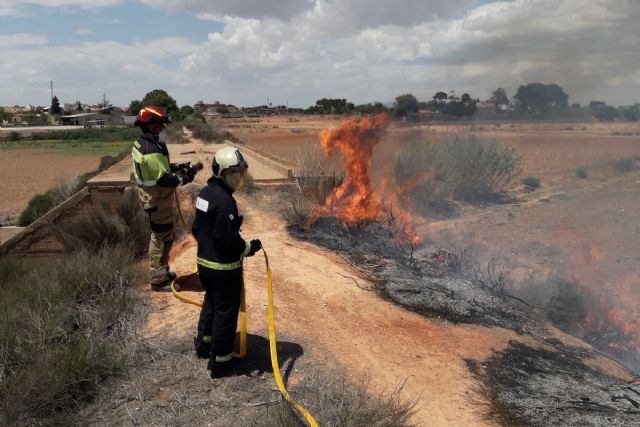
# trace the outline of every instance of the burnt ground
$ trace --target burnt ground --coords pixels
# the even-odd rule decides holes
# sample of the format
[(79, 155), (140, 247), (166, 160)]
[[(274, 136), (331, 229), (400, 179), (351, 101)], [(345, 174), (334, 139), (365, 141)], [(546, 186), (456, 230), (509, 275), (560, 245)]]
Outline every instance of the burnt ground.
[(468, 367), (484, 385), (480, 392), (491, 403), (485, 414), (504, 425), (525, 426), (561, 425), (566, 426), (605, 426), (640, 425), (640, 387), (599, 371), (585, 364), (585, 360), (596, 355), (595, 350), (567, 346), (551, 334), (541, 322), (535, 321), (529, 305), (505, 293), (502, 275), (478, 272), (474, 278), (464, 278), (461, 271), (464, 267), (459, 256), (433, 246), (413, 248), (409, 245), (398, 245), (394, 240), (394, 233), (384, 224), (370, 224), (363, 227), (347, 229), (328, 219), (321, 219), (308, 230), (290, 229), (291, 233), (299, 238), (311, 241), (338, 253), (377, 286), (374, 290), (397, 304), (428, 317), (442, 318), (450, 321), (502, 327), (533, 337), (541, 346), (535, 347), (512, 341), (508, 348), (495, 354), (481, 365), (472, 359), (467, 361)]
[(492, 415), (504, 421), (506, 425), (525, 426), (640, 426), (640, 383), (626, 383), (597, 371), (582, 363), (588, 352), (574, 348), (558, 346), (550, 349), (532, 347), (512, 341), (507, 349), (497, 353), (486, 362), (483, 374), (476, 362), (468, 360), (469, 368), (484, 382), (486, 389), (482, 391), (492, 401), (492, 406), (489, 410)]
[(500, 326), (523, 334), (539, 325), (529, 320), (527, 304), (509, 297), (504, 291), (502, 279), (499, 274), (490, 275), (481, 273), (473, 279), (464, 278), (465, 261), (458, 255), (432, 245), (417, 247), (407, 244), (396, 244), (393, 230), (383, 223), (374, 223), (355, 228), (345, 228), (333, 220), (322, 218), (307, 231), (291, 230), (298, 238), (309, 240), (338, 253), (369, 280), (377, 284), (376, 290), (384, 297), (410, 310), (426, 316), (444, 319), (454, 323), (469, 323), (487, 326)]

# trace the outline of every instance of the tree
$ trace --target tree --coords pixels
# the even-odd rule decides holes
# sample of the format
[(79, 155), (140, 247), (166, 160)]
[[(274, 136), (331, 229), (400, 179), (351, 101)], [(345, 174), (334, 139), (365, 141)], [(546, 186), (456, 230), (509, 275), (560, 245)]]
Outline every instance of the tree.
[(186, 116), (191, 115), (194, 113), (194, 108), (191, 106), (189, 105), (185, 105), (180, 108), (181, 113)]
[(80, 112), (84, 111), (82, 104), (80, 101), (76, 101), (75, 104), (75, 111), (79, 111)]
[(397, 111), (403, 111), (407, 113), (417, 113), (419, 110), (418, 100), (414, 95), (410, 94), (404, 94), (395, 98), (395, 106)]
[(389, 109), (379, 102), (375, 102), (374, 104), (369, 103), (367, 104), (363, 104), (355, 106), (354, 111), (361, 114), (375, 114), (389, 111)]
[(504, 88), (497, 88), (494, 92), (493, 90), (490, 100), (493, 104), (497, 106), (502, 105), (508, 105), (510, 104), (509, 99)]
[(548, 113), (552, 108), (567, 107), (569, 97), (560, 86), (553, 84), (546, 85), (541, 83), (530, 83), (519, 87), (514, 97), (518, 102), (519, 108), (531, 114), (539, 115)]
[(461, 102), (467, 104), (468, 104), (473, 101), (472, 100), (471, 96), (467, 93), (464, 93), (461, 98)]
[(160, 89), (156, 89), (147, 93), (141, 102), (142, 106), (147, 106), (152, 105), (164, 108), (172, 119), (176, 119), (175, 115), (179, 114), (179, 110), (175, 99), (170, 96), (166, 91)]
[(442, 91), (438, 91), (433, 97), (433, 100), (436, 102), (441, 104), (446, 102), (445, 101), (448, 99), (448, 94)]
[(323, 98), (316, 101), (315, 108), (310, 106), (310, 109), (316, 113), (325, 114), (347, 114), (352, 112), (355, 107), (353, 103), (349, 103), (346, 99), (331, 99)]
[(477, 109), (476, 104), (472, 99), (470, 102), (466, 103), (459, 101), (451, 101), (444, 105), (441, 109), (441, 113), (454, 116), (461, 117), (471, 116), (475, 113)]
[(10, 121), (12, 118), (13, 116), (14, 115), (4, 110), (6, 109), (2, 108), (4, 107), (0, 107), (0, 122), (6, 121)]
[(132, 100), (129, 105), (129, 106), (126, 111), (126, 115), (133, 116), (137, 115), (140, 110), (143, 106), (141, 101), (137, 100)]
[(50, 107), (52, 116), (53, 115), (61, 115), (63, 111), (62, 110), (58, 97), (54, 95), (54, 96), (51, 101), (51, 107)]
[(590, 103), (590, 108), (592, 115), (596, 118), (601, 121), (612, 121), (619, 116), (619, 112), (615, 107), (607, 105), (603, 102), (598, 101), (594, 102)]

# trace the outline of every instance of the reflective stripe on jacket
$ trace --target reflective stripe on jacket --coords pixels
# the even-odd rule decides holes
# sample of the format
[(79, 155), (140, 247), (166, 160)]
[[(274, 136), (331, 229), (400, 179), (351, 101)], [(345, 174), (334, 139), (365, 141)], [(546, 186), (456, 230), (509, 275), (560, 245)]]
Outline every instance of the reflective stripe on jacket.
[(220, 179), (212, 177), (198, 195), (196, 206), (196, 213), (192, 228), (192, 232), (198, 243), (197, 256), (198, 265), (209, 269), (227, 271), (240, 268), (242, 258), (250, 252), (250, 243), (242, 238), (240, 234), (240, 229), (242, 222), (242, 218), (238, 213), (236, 202), (232, 195), (233, 191), (223, 183)]
[(138, 185), (148, 187), (158, 185), (158, 181), (167, 174), (171, 174), (171, 168), (168, 149), (165, 144), (159, 143), (152, 140), (147, 135), (143, 135), (138, 140), (134, 142), (132, 149), (132, 171)]

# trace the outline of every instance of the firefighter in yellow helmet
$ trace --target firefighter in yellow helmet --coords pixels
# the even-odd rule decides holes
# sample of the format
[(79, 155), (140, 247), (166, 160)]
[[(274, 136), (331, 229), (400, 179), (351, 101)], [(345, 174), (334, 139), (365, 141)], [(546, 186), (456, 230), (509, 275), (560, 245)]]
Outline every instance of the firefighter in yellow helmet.
[(212, 377), (224, 376), (232, 370), (236, 361), (233, 350), (240, 304), (240, 297), (242, 282), (242, 258), (252, 256), (262, 248), (260, 240), (245, 241), (239, 234), (243, 219), (239, 214), (233, 193), (242, 187), (248, 166), (241, 152), (235, 148), (227, 146), (216, 152), (212, 163), (213, 175), (199, 194), (196, 203), (196, 214), (192, 228), (192, 232), (198, 243), (197, 260), (200, 279), (206, 292), (200, 316), (195, 346), (197, 356), (201, 358), (209, 358), (208, 368)]
[(170, 271), (168, 263), (168, 255), (174, 240), (174, 192), (176, 187), (188, 184), (194, 179), (195, 172), (192, 168), (183, 174), (177, 174), (183, 165), (170, 163), (169, 154), (166, 144), (166, 134), (165, 129), (170, 121), (164, 109), (154, 106), (148, 106), (140, 109), (134, 125), (141, 128), (142, 134), (134, 144), (132, 150), (132, 168), (138, 188), (139, 197), (143, 210), (149, 215), (151, 234), (149, 249), (150, 281), (152, 289), (158, 291), (170, 291), (170, 284), (176, 274)]

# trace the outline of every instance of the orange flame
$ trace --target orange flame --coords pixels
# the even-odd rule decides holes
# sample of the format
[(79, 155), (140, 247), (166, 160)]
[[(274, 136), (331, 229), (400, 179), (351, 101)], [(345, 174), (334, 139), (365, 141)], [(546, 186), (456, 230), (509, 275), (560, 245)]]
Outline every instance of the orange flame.
[(379, 197), (372, 192), (370, 172), (373, 150), (385, 134), (390, 119), (385, 113), (377, 116), (358, 119), (354, 118), (343, 121), (337, 130), (325, 130), (320, 132), (321, 145), (326, 156), (330, 155), (337, 150), (343, 154), (345, 158), (346, 175), (343, 183), (328, 196), (323, 207), (319, 208), (313, 213), (311, 223), (323, 216), (334, 217), (343, 224), (349, 226), (359, 226), (379, 220), (381, 216)]
[(345, 226), (361, 226), (378, 221), (386, 221), (393, 226), (397, 243), (418, 243), (419, 239), (413, 225), (409, 193), (424, 180), (431, 178), (431, 174), (426, 172), (412, 180), (394, 188), (389, 188), (389, 181), (385, 178), (373, 191), (370, 172), (374, 148), (378, 145), (386, 133), (390, 119), (385, 113), (374, 117), (354, 118), (343, 121), (337, 130), (325, 130), (320, 133), (320, 142), (325, 154), (329, 156), (337, 150), (345, 157), (346, 176), (341, 186), (335, 189), (326, 199), (324, 205), (314, 211), (308, 224), (312, 224), (321, 217), (334, 217)]

